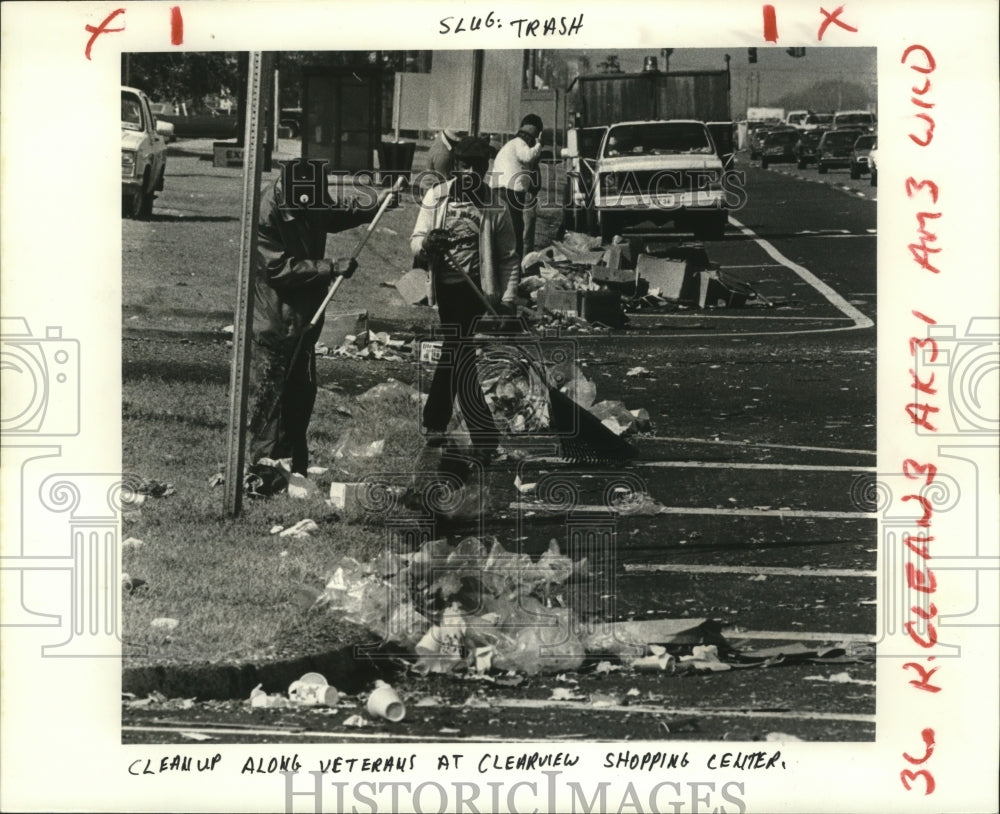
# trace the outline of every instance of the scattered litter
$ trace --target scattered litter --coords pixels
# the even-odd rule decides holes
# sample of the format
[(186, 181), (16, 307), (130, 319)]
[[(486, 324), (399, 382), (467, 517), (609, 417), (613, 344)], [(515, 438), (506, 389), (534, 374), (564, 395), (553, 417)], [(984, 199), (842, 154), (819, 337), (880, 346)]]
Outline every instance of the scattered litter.
[(643, 672), (674, 672), (675, 668), (675, 663), (674, 658), (661, 647), (657, 647), (653, 654), (633, 660), (630, 664), (633, 669)]
[(276, 695), (270, 695), (264, 692), (260, 683), (251, 691), (250, 698), (250, 704), (252, 708), (265, 709), (269, 709), (290, 708), (294, 706), (294, 702), (284, 696)]
[(584, 696), (577, 693), (569, 688), (560, 687), (558, 688), (554, 688), (549, 700), (564, 701), (569, 701), (586, 700)]
[(288, 485), (288, 478), (287, 471), (275, 465), (259, 462), (248, 468), (244, 481), (244, 491), (248, 496), (258, 498), (268, 497), (284, 491)]
[(332, 707), (336, 706), (340, 699), (340, 694), (337, 689), (329, 685), (325, 677), (318, 673), (307, 673), (289, 686), (288, 693), (289, 699), (294, 702), (306, 706), (321, 706)]
[(731, 670), (731, 665), (723, 662), (719, 659), (717, 645), (701, 645), (693, 647), (691, 656), (681, 656), (679, 666), (688, 669), (713, 671), (714, 672)]
[(616, 435), (623, 436), (637, 429), (637, 417), (630, 412), (621, 401), (602, 401), (591, 406), (588, 410)]
[(613, 664), (608, 661), (601, 661), (596, 666), (594, 670), (595, 674), (604, 675), (619, 671), (623, 669), (620, 665)]
[(178, 733), (180, 737), (200, 742), (214, 740), (216, 739), (212, 736), (202, 733), (190, 731), (182, 731)]
[(138, 549), (144, 546), (144, 542), (140, 539), (130, 537), (122, 542), (122, 549)]
[(379, 680), (375, 682), (375, 688), (369, 696), (366, 706), (367, 711), (374, 717), (379, 717), (394, 723), (403, 720), (406, 715), (406, 708), (396, 691), (391, 685)]
[(748, 581), (761, 582), (768, 580), (766, 574), (757, 574), (759, 575), (752, 576), (748, 578)]
[(460, 734), (461, 730), (456, 728), (448, 727), (443, 727), (438, 730), (438, 734)]
[(766, 735), (764, 740), (768, 742), (803, 742), (803, 739), (791, 734), (780, 732), (771, 732)]
[(593, 693), (590, 697), (590, 704), (595, 707), (612, 707), (617, 706), (621, 703), (621, 699), (613, 695), (597, 693)]
[(313, 497), (319, 494), (319, 490), (316, 484), (305, 476), (299, 473), (290, 473), (288, 480), (287, 492), (290, 497), (297, 499), (304, 499)]
[(208, 481), (208, 488), (215, 488), (225, 483), (225, 478), (223, 473), (219, 472), (211, 476)]
[(641, 695), (641, 691), (636, 688), (631, 688), (626, 692), (626, 696), (631, 697), (637, 697)]
[(140, 483), (131, 490), (136, 494), (159, 498), (167, 497), (176, 493), (173, 484), (150, 479), (142, 479)]
[(179, 626), (179, 622), (176, 618), (162, 617), (152, 619), (149, 627), (170, 631), (174, 630)]
[(273, 535), (283, 531), (285, 527), (279, 524), (270, 527), (269, 534)]
[(349, 428), (333, 448), (331, 453), (335, 459), (369, 459), (381, 456), (384, 451), (385, 443), (384, 439), (368, 442), (356, 438), (357, 432), (355, 428)]
[(313, 476), (318, 476), (326, 474), (329, 470), (329, 468), (315, 465), (307, 467), (307, 474)]
[(350, 716), (343, 721), (343, 725), (346, 727), (355, 728), (363, 728), (370, 725), (368, 720), (359, 715), (355, 714), (355, 715)]
[(626, 373), (626, 376), (630, 377), (643, 376), (650, 376), (650, 371), (646, 368), (641, 366), (637, 366), (629, 369)]
[(537, 487), (537, 482), (524, 483), (521, 479), (520, 475), (516, 475), (514, 483), (515, 487), (519, 493), (526, 494), (534, 492)]
[(826, 676), (808, 676), (804, 680), (817, 681), (821, 681), (830, 683), (847, 684), (876, 685), (876, 682), (872, 680), (865, 680), (852, 678), (847, 671)]
[(310, 534), (319, 530), (318, 524), (313, 519), (305, 518), (294, 525), (277, 533), (283, 538), (289, 537), (299, 539), (309, 538)]

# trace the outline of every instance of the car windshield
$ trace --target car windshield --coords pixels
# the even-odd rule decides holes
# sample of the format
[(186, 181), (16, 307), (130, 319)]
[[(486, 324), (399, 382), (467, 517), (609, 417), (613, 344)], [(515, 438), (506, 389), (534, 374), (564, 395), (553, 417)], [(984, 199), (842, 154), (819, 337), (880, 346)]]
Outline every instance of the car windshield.
[(123, 128), (139, 131), (143, 129), (142, 113), (140, 101), (137, 96), (123, 92), (121, 95), (121, 123)]
[(809, 125), (829, 125), (832, 120), (832, 115), (828, 114), (813, 114), (806, 117), (805, 123)]
[(845, 114), (836, 116), (835, 121), (836, 126), (840, 127), (847, 126), (856, 125), (868, 126), (872, 124), (873, 119), (870, 113), (858, 113), (856, 114)]
[(855, 149), (871, 149), (874, 145), (875, 141), (875, 137), (871, 136), (860, 136), (854, 144)]
[(799, 134), (797, 131), (773, 132), (767, 138), (765, 143), (769, 146), (774, 145), (793, 144), (799, 140)]
[(624, 125), (612, 128), (609, 132), (604, 145), (603, 156), (610, 157), (629, 155), (655, 155), (689, 153), (699, 153), (710, 154), (714, 153), (714, 148), (704, 124), (696, 122), (664, 122), (660, 123), (633, 125)]
[(858, 131), (832, 131), (824, 135), (822, 142), (824, 147), (852, 145), (859, 136)]

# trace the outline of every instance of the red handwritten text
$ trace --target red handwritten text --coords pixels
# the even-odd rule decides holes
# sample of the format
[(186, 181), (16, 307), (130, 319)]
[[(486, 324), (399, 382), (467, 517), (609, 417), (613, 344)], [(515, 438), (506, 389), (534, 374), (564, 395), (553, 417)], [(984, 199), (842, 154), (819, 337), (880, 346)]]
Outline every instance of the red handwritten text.
[(125, 13), (125, 8), (119, 8), (114, 11), (105, 18), (96, 28), (88, 24), (85, 29), (91, 36), (88, 41), (85, 48), (85, 56), (89, 61), (91, 58), (91, 50), (96, 40), (101, 34), (121, 32), (125, 30), (124, 24), (121, 28), (111, 29), (107, 27), (110, 22), (118, 16)]

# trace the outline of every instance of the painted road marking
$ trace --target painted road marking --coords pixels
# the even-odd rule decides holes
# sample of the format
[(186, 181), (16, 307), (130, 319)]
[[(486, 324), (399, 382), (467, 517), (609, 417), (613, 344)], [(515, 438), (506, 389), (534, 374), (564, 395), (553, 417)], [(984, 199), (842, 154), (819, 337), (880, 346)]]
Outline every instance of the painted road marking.
[(786, 641), (855, 642), (875, 644), (877, 638), (872, 634), (832, 632), (792, 631), (771, 631), (743, 630), (736, 628), (724, 628), (722, 634), (725, 638), (733, 640), (741, 639)]
[(845, 300), (842, 296), (804, 267), (790, 260), (778, 251), (772, 244), (756, 235), (753, 231), (741, 223), (730, 215), (728, 220), (745, 235), (752, 239), (771, 257), (794, 272), (826, 298), (832, 305), (854, 321), (856, 329), (873, 327), (874, 322), (859, 310)]
[(776, 576), (838, 578), (877, 578), (877, 572), (848, 569), (838, 569), (775, 567), (762, 567), (738, 566), (682, 564), (654, 563), (624, 563), (625, 572), (645, 573), (650, 572), (733, 574)]
[(793, 518), (862, 520), (878, 518), (878, 513), (834, 511), (741, 509), (737, 508), (682, 507), (660, 506), (653, 510), (640, 510), (632, 511), (626, 502), (620, 508), (613, 505), (597, 504), (574, 505), (571, 510), (557, 504), (533, 503), (516, 501), (508, 504), (508, 510), (521, 512), (523, 516), (530, 516), (526, 513), (547, 515), (560, 514), (586, 515), (591, 514), (614, 514), (651, 516), (660, 514), (673, 515), (690, 515)]
[(686, 437), (652, 436), (641, 436), (642, 441), (665, 441), (689, 443), (697, 443), (739, 446), (749, 448), (757, 447), (796, 450), (797, 451), (811, 451), (850, 454), (877, 455), (875, 450), (847, 449), (812, 446), (792, 445), (709, 439)]
[(779, 710), (728, 709), (693, 707), (655, 707), (636, 704), (599, 706), (571, 701), (557, 701), (546, 699), (498, 699), (489, 705), (495, 707), (529, 709), (576, 709), (581, 711), (596, 712), (645, 713), (657, 715), (669, 715), (703, 717), (778, 718), (803, 720), (847, 721), (865, 723), (875, 723), (875, 715), (807, 711)]
[(816, 465), (798, 464), (762, 463), (736, 463), (701, 461), (635, 461), (633, 465), (646, 467), (661, 468), (695, 468), (718, 469), (733, 469), (793, 471), (842, 472), (874, 472), (878, 468), (865, 466)]

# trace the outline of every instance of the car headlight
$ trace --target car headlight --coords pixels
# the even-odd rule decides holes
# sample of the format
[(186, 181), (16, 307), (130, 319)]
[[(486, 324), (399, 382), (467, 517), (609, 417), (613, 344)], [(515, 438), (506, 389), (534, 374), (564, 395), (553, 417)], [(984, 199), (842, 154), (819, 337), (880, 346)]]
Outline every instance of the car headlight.
[(136, 166), (136, 151), (122, 150), (122, 177), (134, 177)]

